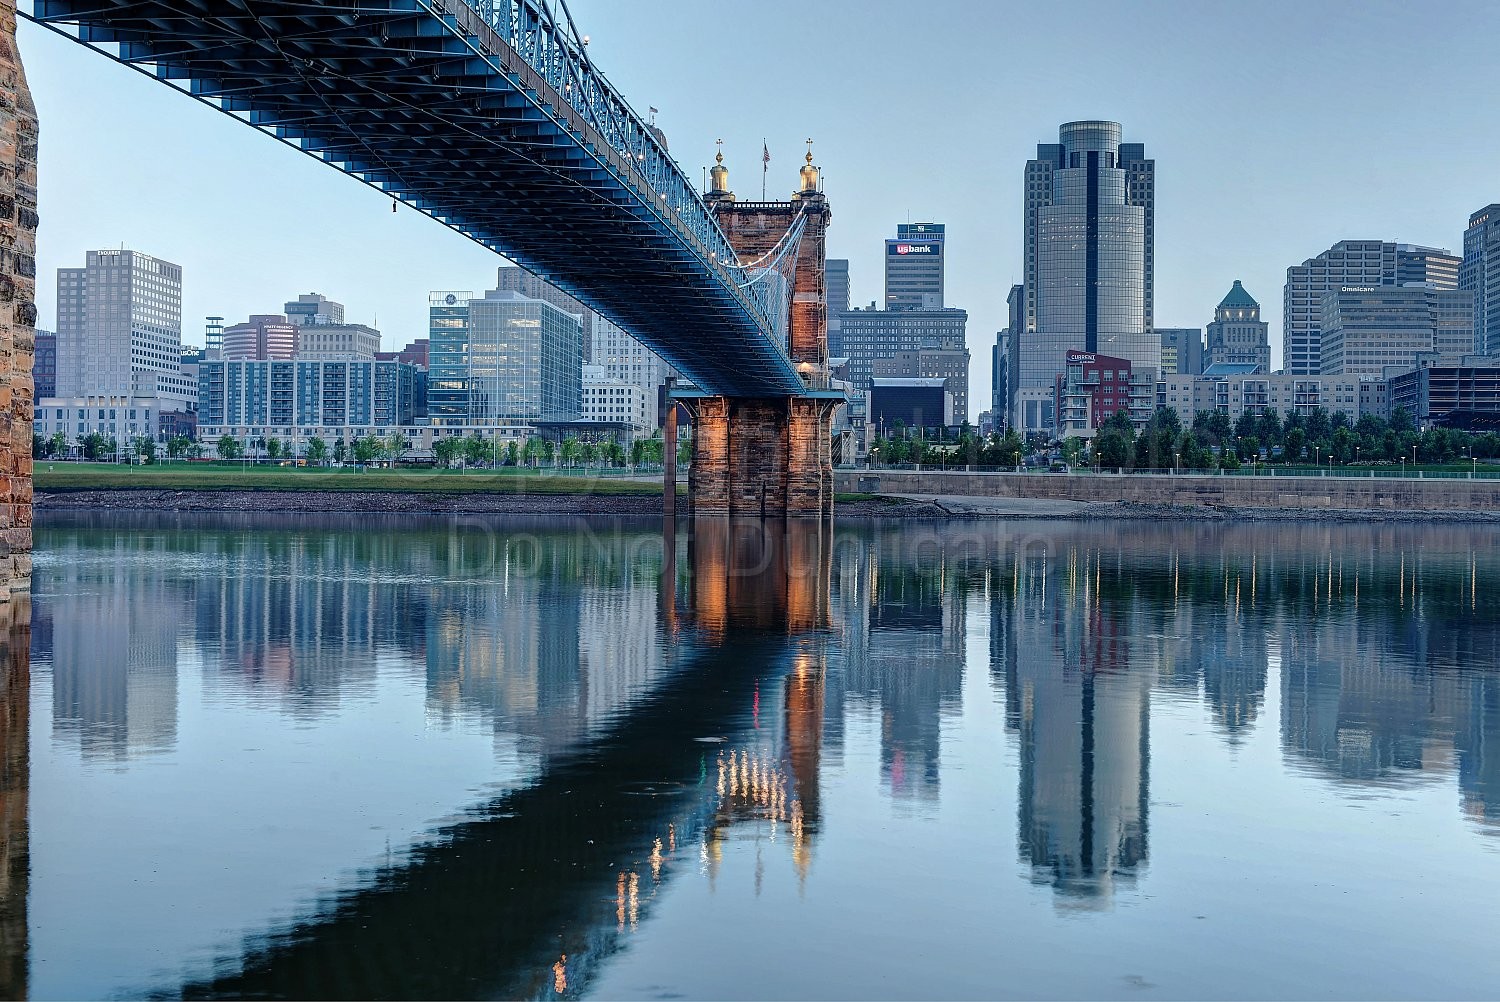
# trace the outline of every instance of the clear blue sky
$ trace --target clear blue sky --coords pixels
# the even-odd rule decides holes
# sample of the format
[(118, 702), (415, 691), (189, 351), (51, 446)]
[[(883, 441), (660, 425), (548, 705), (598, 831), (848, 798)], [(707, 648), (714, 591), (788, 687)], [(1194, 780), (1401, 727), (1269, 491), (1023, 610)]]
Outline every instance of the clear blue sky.
[[(770, 191), (791, 192), (805, 137), (814, 137), (834, 215), (829, 256), (850, 258), (854, 302), (881, 298), (881, 241), (906, 219), (945, 221), (949, 240), (948, 304), (969, 310), (975, 413), (988, 401), (990, 345), (1005, 321), (1004, 296), (1019, 273), (1023, 162), (1068, 119), (1113, 118), (1157, 160), (1157, 324), (1202, 327), (1235, 277), (1264, 305), (1278, 362), (1284, 269), (1345, 238), (1373, 238), (1460, 248), (1468, 212), (1500, 198), (1500, 92), (1493, 80), (1500, 7), (1489, 3), (1049, 3), (757, 0), (753, 3), (573, 0), (572, 11), (596, 61), (640, 111), (654, 105), (675, 157), (696, 180), (722, 137), (735, 190), (759, 196), (761, 139), (772, 152)], [(318, 291), (346, 303), (352, 320), (378, 323), (389, 346), (425, 335), (428, 290), (489, 288), (499, 259), (463, 238), (328, 168), (94, 53), (26, 24), (20, 42), (42, 121), (39, 324), (53, 323), (56, 267), (81, 264), (85, 250), (122, 244), (184, 265), (184, 339), (201, 344), (201, 317), (274, 311), (299, 292)]]

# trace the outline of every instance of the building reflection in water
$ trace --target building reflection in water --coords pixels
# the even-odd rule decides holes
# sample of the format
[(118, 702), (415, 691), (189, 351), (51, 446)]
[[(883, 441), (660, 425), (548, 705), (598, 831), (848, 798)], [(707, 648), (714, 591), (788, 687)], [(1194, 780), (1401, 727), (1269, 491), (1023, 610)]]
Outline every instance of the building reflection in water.
[(1456, 780), (1464, 814), (1500, 834), (1500, 648), (1496, 624), (1500, 595), (1485, 593), (1485, 582), (1500, 579), (1500, 552), (1477, 546), (1465, 529), (1296, 526), (1192, 529), (1075, 525), (1042, 537), (999, 540), (989, 582), (991, 662), (1020, 751), (1018, 846), (1034, 880), (1056, 888), (1060, 905), (1104, 905), (1121, 883), (1137, 878), (1148, 859), (1151, 698), (1200, 701), (1228, 745), (1241, 744), (1261, 720), (1273, 666), (1279, 670), (1281, 742), (1291, 764), (1354, 792), (1381, 786)]
[(861, 710), (879, 714), (882, 777), (891, 795), (901, 801), (930, 802), (938, 799), (941, 775), (941, 734), (944, 721), (959, 711), (965, 658), (966, 584), (960, 567), (968, 547), (947, 545), (940, 537), (884, 529), (863, 537), (844, 540), (838, 586), (848, 622), (843, 631), (846, 646), (838, 710)]
[(33, 578), (44, 600), (37, 602), (37, 640), (46, 642), (40, 664), (52, 669), (53, 729), (62, 740), (76, 742), (84, 757), (123, 760), (143, 753), (168, 751), (176, 742), (178, 714), (178, 639), (190, 614), (194, 582), (184, 576), (162, 574), (160, 567), (145, 563), (138, 547), (123, 539), (113, 546), (92, 548), (72, 547), (39, 555)]
[[(436, 726), (482, 725), (537, 752), (532, 785), (465, 809), (464, 821), (428, 833), (397, 863), (369, 867), (286, 927), (255, 934), (212, 975), (179, 987), (190, 994), (329, 994), (308, 972), (340, 971), (339, 993), (576, 995), (648, 915), (669, 881), (702, 869), (710, 880), (762, 879), (763, 867), (783, 865), (812, 882), (827, 803), (820, 784), (846, 753), (848, 728), (878, 725), (880, 785), (901, 809), (929, 813), (943, 791), (945, 731), (963, 710), (967, 637), (987, 610), (992, 685), (1019, 762), (1016, 843), (1020, 870), (1065, 908), (1099, 909), (1147, 873), (1152, 707), (1200, 705), (1217, 741), (1243, 745), (1278, 717), (1284, 760), (1340, 790), (1452, 778), (1463, 814), (1500, 835), (1500, 594), (1500, 554), (1460, 529), (1341, 526), (1206, 527), (1084, 523), (932, 529), (700, 520), (662, 535), (624, 523), (558, 519), (459, 522), (308, 520), (292, 533), (277, 519), (111, 519), (43, 530), (34, 641), (53, 674), (53, 730), (92, 758), (118, 759), (172, 746), (177, 734), (179, 649), (204, 673), (206, 699), (231, 690), (307, 722), (346, 709), (382, 671), (406, 673)], [(7, 889), (25, 858), (25, 782), (17, 795), (10, 763), (25, 762), (25, 671), (9, 682), (4, 815)], [(0, 930), (6, 945), (25, 938), (24, 895), (7, 894)], [(730, 849), (753, 841), (756, 869), (729, 868)], [(353, 958), (404, 957), (402, 965), (353, 963)]]
[(991, 618), (1001, 620), (1007, 727), (1017, 734), (1020, 746), (1018, 840), (1021, 858), (1030, 865), (1032, 881), (1054, 886), (1061, 902), (1085, 908), (1105, 905), (1118, 885), (1132, 880), (1147, 860), (1150, 678), (1148, 661), (1132, 650), (1133, 637), (1139, 637), (1138, 606), (1130, 600), (1128, 576), (1098, 548), (1074, 540), (1052, 545), (1037, 541), (1015, 551), (1009, 576), (996, 575)]
[(1495, 694), (1500, 638), (1493, 582), (1500, 578), (1500, 555), (1491, 547), (1477, 547), (1471, 534), (1462, 528), (1428, 527), (1420, 537), (1387, 529), (1366, 530), (1359, 545), (1326, 548), (1303, 561), (1298, 580), (1288, 583), (1283, 604), (1282, 743), (1289, 761), (1350, 789), (1438, 782), (1456, 774), (1463, 812), (1489, 830), (1500, 832), (1500, 721)]

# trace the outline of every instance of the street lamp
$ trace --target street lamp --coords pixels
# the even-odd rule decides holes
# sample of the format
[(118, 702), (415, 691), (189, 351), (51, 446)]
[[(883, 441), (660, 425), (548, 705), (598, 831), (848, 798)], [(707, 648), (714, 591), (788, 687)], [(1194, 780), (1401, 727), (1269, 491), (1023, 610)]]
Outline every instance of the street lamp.
[(1417, 461), (1417, 445), (1414, 443), (1412, 447), (1412, 467), (1415, 472)]
[(1178, 472), (1180, 470), (1181, 458), (1180, 452), (1174, 454), (1175, 461), (1174, 466), (1174, 472)]

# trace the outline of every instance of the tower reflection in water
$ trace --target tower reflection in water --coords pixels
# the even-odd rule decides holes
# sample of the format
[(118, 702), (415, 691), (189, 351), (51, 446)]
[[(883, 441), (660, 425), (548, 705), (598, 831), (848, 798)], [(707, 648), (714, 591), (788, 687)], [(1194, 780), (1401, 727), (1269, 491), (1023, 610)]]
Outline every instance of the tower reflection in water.
[[(989, 781), (1018, 791), (1013, 860), (1061, 909), (1098, 909), (1173, 860), (1151, 856), (1151, 745), (1195, 728), (1231, 748), (1257, 740), (1302, 780), (1352, 796), (1399, 784), (1453, 782), (1457, 806), (1487, 833), (1500, 818), (1500, 593), (1500, 551), (1463, 530), (1350, 527), (1189, 527), (1124, 524), (942, 527), (702, 521), (669, 529), (568, 519), (356, 524), (349, 520), (158, 520), (111, 518), (42, 530), (35, 635), (39, 671), (52, 671), (52, 738), (85, 766), (190, 750), (191, 686), (177, 687), (178, 659), (202, 673), (204, 699), (243, 695), (308, 727), (362, 709), (361, 694), (394, 676), (408, 682), (432, 727), (469, 727), (532, 752), (522, 779), (412, 838), (409, 850), (339, 877), (337, 892), (287, 904), (294, 917), (244, 932), (243, 942), (165, 993), (315, 996), (336, 976), (340, 994), (575, 996), (648, 918), (671, 880), (756, 881), (778, 865), (815, 887), (836, 802), (848, 829), (883, 822), (875, 811), (897, 809), (914, 825), (961, 812), (952, 767), (981, 742), (987, 763), (1009, 742), (1018, 767)], [(25, 762), (25, 673), (8, 675), (5, 811), (8, 889), (25, 857), (25, 786), (9, 763)], [(878, 760), (879, 798), (835, 797), (840, 782), (871, 783), (840, 759), (866, 742)], [(2, 941), (26, 951), (24, 897), (7, 892)], [(974, 640), (988, 635), (991, 677), (965, 676)], [(979, 732), (963, 716), (1002, 705), (1004, 726)], [(754, 842), (754, 872), (735, 848)], [(111, 643), (89, 644), (97, 621)]]
[(0, 603), (0, 997), (17, 999), (29, 996), (28, 901), (30, 882), (29, 797), (30, 783), (30, 750), (29, 746), (31, 609), (30, 596), (23, 590), (16, 590)]
[(1064, 902), (1083, 907), (1103, 906), (1120, 883), (1132, 881), (1147, 859), (1150, 681), (1147, 659), (1131, 647), (1142, 626), (1119, 588), (1119, 565), (1107, 566), (1099, 549), (1067, 543), (1058, 548), (1037, 541), (1014, 552), (1009, 573), (995, 576), (993, 601), (1004, 668), (1007, 728), (1017, 733), (1020, 745), (1018, 842), (1022, 859), (1030, 864), (1033, 881), (1053, 885)]
[(717, 802), (702, 842), (702, 855), (712, 879), (723, 861), (724, 845), (736, 825), (764, 826), (768, 843), (784, 840), (800, 879), (806, 878), (819, 821), (819, 782), (828, 669), (832, 537), (829, 524), (815, 519), (769, 520), (694, 519), (690, 527), (691, 599), (688, 612), (707, 644), (726, 645), (747, 632), (767, 631), (788, 637), (786, 671), (776, 687), (768, 676), (767, 695), (779, 688), (782, 698), (762, 709), (762, 687), (757, 683), (752, 702), (752, 734), (737, 747), (721, 747), (714, 762)]

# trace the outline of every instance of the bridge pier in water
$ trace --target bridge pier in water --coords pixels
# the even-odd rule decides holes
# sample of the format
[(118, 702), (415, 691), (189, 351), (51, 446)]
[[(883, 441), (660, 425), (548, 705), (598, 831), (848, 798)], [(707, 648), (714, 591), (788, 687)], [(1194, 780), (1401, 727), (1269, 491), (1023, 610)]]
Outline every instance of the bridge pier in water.
[(782, 398), (741, 398), (705, 396), (683, 400), (692, 415), (693, 432), (689, 487), (691, 512), (696, 515), (819, 517), (832, 517), (833, 477), (831, 442), (831, 419), (839, 400), (822, 395)]

